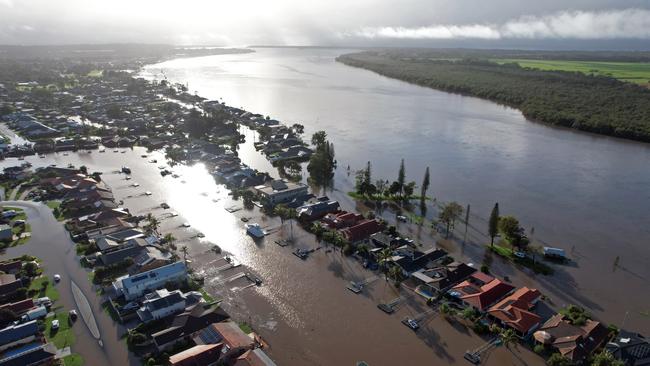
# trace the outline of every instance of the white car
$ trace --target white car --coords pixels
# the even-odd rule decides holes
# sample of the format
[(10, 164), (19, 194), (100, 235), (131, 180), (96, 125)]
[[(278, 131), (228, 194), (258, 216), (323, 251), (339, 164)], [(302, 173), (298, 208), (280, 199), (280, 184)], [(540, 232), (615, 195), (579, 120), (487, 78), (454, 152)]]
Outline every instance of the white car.
[(403, 215), (399, 215), (398, 217), (397, 215), (397, 220), (401, 222), (407, 222), (407, 218), (404, 216)]
[(61, 280), (61, 276), (59, 274), (55, 274), (53, 277), (55, 282), (59, 282)]
[(51, 329), (53, 330), (57, 330), (59, 327), (59, 321), (60, 320), (56, 319), (52, 321), (51, 325)]

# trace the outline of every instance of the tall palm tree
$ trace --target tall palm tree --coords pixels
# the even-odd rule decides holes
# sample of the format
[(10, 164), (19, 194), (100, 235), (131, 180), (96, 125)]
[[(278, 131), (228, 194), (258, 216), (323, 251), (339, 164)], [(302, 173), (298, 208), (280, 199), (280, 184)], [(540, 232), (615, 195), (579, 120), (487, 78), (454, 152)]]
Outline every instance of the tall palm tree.
[(510, 328), (504, 330), (502, 330), (500, 334), (500, 338), (505, 346), (508, 348), (509, 346), (510, 345), (516, 342), (518, 338), (514, 330)]
[(176, 239), (173, 235), (172, 233), (168, 233), (163, 237), (163, 241), (169, 246), (172, 247)]
[(377, 256), (378, 258), (378, 262), (384, 272), (386, 281), (388, 280), (388, 275), (386, 267), (388, 263), (392, 257), (392, 252), (390, 248), (385, 248), (380, 251), (379, 251)]

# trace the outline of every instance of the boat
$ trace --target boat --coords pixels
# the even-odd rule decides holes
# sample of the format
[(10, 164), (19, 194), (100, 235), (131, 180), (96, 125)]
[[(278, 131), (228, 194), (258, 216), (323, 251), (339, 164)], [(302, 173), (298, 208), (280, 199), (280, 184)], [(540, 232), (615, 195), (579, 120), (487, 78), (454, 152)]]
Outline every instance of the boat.
[(350, 283), (346, 288), (356, 294), (359, 294), (363, 289), (363, 285), (359, 283), (352, 281), (350, 281)]
[(263, 238), (266, 234), (266, 232), (261, 228), (259, 224), (255, 223), (250, 223), (252, 224), (246, 224), (247, 234), (255, 238)]
[(145, 154), (141, 155), (142, 158), (147, 158), (147, 155), (143, 155)]
[(131, 173), (131, 169), (130, 168), (126, 166), (122, 166), (121, 171), (122, 173), (129, 174)]
[(171, 207), (166, 203), (164, 202), (160, 204), (161, 208), (165, 209), (169, 209)]
[(293, 254), (297, 257), (303, 260), (306, 260), (308, 256), (308, 252), (304, 251), (299, 248), (292, 252), (292, 254)]
[(148, 191), (147, 192), (146, 190), (145, 195), (150, 196), (152, 195), (152, 192)]

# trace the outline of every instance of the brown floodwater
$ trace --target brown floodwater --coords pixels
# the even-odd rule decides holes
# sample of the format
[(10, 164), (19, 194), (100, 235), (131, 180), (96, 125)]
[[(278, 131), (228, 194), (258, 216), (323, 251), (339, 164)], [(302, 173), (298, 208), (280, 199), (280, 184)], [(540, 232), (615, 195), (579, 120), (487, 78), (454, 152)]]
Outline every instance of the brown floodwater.
[[(347, 166), (353, 172), (372, 161), (374, 178), (396, 179), (400, 158), (405, 158), (408, 179), (420, 182), (427, 166), (431, 167), (431, 187), (428, 193), (443, 201), (457, 201), (464, 205), (471, 204), (471, 222), (479, 231), (469, 230), (470, 243), (464, 248), (452, 244), (448, 248), (459, 256), (470, 255), (480, 264), (487, 225), (485, 221), (495, 201), (500, 203), (501, 213), (516, 215), (528, 231), (535, 227), (534, 239), (542, 244), (564, 248), (573, 261), (567, 266), (555, 266), (556, 277), (535, 277), (495, 263), (495, 271), (538, 286), (560, 306), (571, 303), (582, 305), (600, 319), (646, 334), (650, 333), (650, 236), (648, 203), (650, 199), (650, 145), (551, 127), (528, 121), (517, 110), (475, 98), (460, 96), (416, 86), (336, 63), (335, 56), (352, 50), (328, 49), (287, 49), (259, 48), (255, 53), (174, 60), (146, 67), (141, 75), (148, 78), (159, 78), (161, 69), (170, 81), (186, 84), (200, 95), (278, 119), (286, 124), (303, 123), (307, 136), (318, 130), (325, 130), (334, 144), (338, 163), (333, 192), (327, 192), (349, 209), (356, 206), (345, 194), (354, 185), (354, 174), (347, 174)], [(242, 149), (242, 158), (253, 166), (266, 167), (269, 162)], [(421, 241), (433, 241), (428, 231), (421, 229)], [(394, 221), (394, 213), (388, 210), (382, 216)], [(437, 211), (430, 206), (429, 217), (435, 216)]]

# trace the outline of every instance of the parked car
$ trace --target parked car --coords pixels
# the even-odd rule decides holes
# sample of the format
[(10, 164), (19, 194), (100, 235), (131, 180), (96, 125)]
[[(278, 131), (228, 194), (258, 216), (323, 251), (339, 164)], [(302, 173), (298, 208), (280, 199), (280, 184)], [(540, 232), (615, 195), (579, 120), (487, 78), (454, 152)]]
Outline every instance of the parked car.
[(52, 321), (51, 325), (51, 329), (54, 330), (58, 330), (59, 328), (59, 321), (60, 320), (56, 319)]
[(72, 321), (76, 320), (78, 316), (76, 310), (75, 311), (74, 309), (69, 311), (69, 317)]
[(25, 220), (15, 220), (12, 225), (15, 227), (22, 226), (26, 225), (25, 224)]
[(9, 219), (16, 217), (19, 214), (14, 210), (8, 210), (2, 212), (2, 218)]
[(397, 218), (398, 221), (403, 222), (407, 222), (407, 218), (406, 217), (402, 215), (398, 215)]
[(55, 274), (53, 277), (55, 282), (59, 282), (61, 280), (61, 276), (59, 274)]

